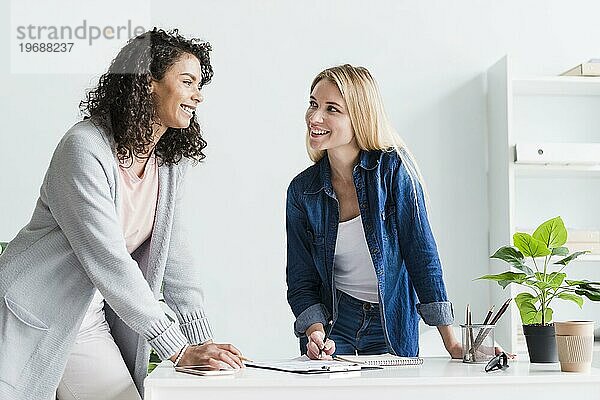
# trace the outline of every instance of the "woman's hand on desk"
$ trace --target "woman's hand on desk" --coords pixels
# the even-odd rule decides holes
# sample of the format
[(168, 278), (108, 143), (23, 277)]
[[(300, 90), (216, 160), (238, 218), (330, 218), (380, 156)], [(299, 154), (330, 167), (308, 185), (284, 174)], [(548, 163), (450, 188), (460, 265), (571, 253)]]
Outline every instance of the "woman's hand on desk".
[(507, 354), (507, 355), (510, 359), (514, 359), (516, 356), (516, 354), (510, 353), (505, 351), (499, 344), (495, 342), (495, 355), (497, 355), (503, 353), (503, 352)]
[(459, 342), (455, 342), (446, 347), (446, 348), (452, 359), (461, 359), (462, 357), (462, 346)]
[[(443, 340), (444, 345), (446, 349), (450, 355), (452, 359), (462, 359), (463, 348), (461, 343), (456, 339), (452, 326), (448, 325), (437, 326), (437, 328)], [(503, 349), (498, 343), (495, 343), (495, 354), (497, 355), (505, 351)], [(511, 353), (505, 352), (512, 360), (516, 355)]]
[[(456, 342), (448, 347), (447, 346), (447, 350), (453, 359), (461, 359), (462, 357), (463, 348), (461, 344), (457, 342)], [(502, 347), (496, 343), (495, 350), (495, 354), (497, 355), (503, 352), (504, 352), (506, 353), (508, 357), (512, 359), (516, 357), (516, 355), (511, 353), (505, 352)]]
[(242, 354), (236, 347), (230, 344), (216, 344), (210, 341), (200, 345), (193, 345), (188, 347), (179, 363), (180, 366), (203, 365), (208, 365), (213, 369), (218, 370), (222, 368), (224, 363), (235, 369), (243, 368), (244, 364), (240, 358)]
[(327, 339), (324, 344), (325, 334), (323, 324), (319, 323), (311, 325), (307, 330), (306, 334), (308, 338), (307, 349), (306, 355), (311, 359), (332, 359), (331, 355), (335, 352), (335, 343), (332, 339)]

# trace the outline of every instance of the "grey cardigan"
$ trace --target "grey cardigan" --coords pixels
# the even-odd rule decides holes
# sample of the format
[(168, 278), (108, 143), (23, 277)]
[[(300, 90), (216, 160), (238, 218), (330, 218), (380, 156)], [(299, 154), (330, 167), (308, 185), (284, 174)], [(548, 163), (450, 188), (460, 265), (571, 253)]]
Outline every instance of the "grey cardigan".
[[(96, 287), (106, 300), (105, 313), (113, 335), (139, 391), (143, 395), (143, 380), (146, 375), (150, 346), (164, 359), (174, 354), (186, 343), (201, 343), (213, 337), (204, 310), (199, 270), (191, 259), (181, 226), (180, 207), (183, 178), (190, 161), (184, 158), (178, 165), (159, 167), (159, 195), (152, 236), (131, 255), (127, 251), (118, 216), (120, 190), (118, 169), (112, 137), (98, 124), (89, 119), (73, 125), (57, 146), (42, 184), (39, 197), (31, 220), (10, 243), (0, 257), (0, 399), (54, 399), (54, 392), (60, 380), (71, 348)], [(165, 315), (158, 300), (161, 283), (165, 300), (177, 316), (179, 322), (171, 322)]]

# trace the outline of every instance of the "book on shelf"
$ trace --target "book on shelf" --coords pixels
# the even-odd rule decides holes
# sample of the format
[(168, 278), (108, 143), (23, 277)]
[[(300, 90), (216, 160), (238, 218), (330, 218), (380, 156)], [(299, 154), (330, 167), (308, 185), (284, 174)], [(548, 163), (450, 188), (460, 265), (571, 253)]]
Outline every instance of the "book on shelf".
[(596, 254), (596, 255), (600, 254), (600, 243), (582, 242), (573, 242), (569, 241), (563, 246), (568, 248), (570, 253), (578, 251), (588, 251), (592, 254)]
[(520, 164), (545, 164), (568, 165), (596, 165), (600, 164), (600, 143), (515, 143), (515, 163)]
[(570, 242), (595, 243), (600, 244), (600, 231), (596, 230), (567, 229), (568, 233), (567, 239), (569, 243)]
[(600, 231), (594, 230), (568, 229), (567, 242), (564, 246), (568, 248), (571, 253), (577, 251), (588, 251), (592, 254), (596, 255), (600, 254)]
[(561, 76), (600, 76), (600, 59), (592, 59), (587, 62), (580, 64), (562, 73)]

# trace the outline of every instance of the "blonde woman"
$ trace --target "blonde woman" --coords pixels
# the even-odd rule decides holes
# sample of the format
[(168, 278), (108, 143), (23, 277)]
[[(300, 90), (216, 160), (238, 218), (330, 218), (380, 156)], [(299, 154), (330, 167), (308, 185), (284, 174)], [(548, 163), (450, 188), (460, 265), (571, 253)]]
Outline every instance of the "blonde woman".
[(418, 356), (418, 322), (421, 317), (428, 325), (437, 326), (448, 353), (454, 358), (460, 358), (462, 349), (452, 332), (453, 310), (447, 296), (436, 245), (428, 220), (422, 177), (415, 161), (403, 142), (388, 122), (376, 83), (366, 68), (343, 65), (323, 70), (312, 82), (308, 109), (306, 114), (308, 154), (314, 163), (292, 180), (287, 192), (287, 298), (295, 317), (294, 330), (300, 341), (301, 350), (311, 358), (327, 358), (333, 354), (377, 354), (389, 352), (403, 356)]

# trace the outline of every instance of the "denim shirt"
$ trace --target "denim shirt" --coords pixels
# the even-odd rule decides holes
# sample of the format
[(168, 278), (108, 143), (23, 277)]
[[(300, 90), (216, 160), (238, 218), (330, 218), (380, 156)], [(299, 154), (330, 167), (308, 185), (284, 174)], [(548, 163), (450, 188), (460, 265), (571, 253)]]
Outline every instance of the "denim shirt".
[[(403, 161), (396, 151), (361, 151), (359, 163), (354, 167), (353, 176), (367, 244), (376, 272), (385, 339), (391, 353), (404, 356), (418, 356), (418, 326), (419, 316), (430, 326), (449, 325), (453, 323), (452, 304), (448, 301), (436, 244), (428, 221), (422, 187), (415, 178), (414, 185)], [(309, 326), (319, 321), (325, 325), (330, 319), (337, 320), (337, 302), (333, 270), (335, 249), (339, 219), (339, 206), (331, 181), (331, 172), (327, 154), (320, 161), (305, 170), (293, 179), (288, 188), (286, 210), (287, 250), (287, 299), (296, 318), (294, 329), (296, 336), (302, 337)]]

